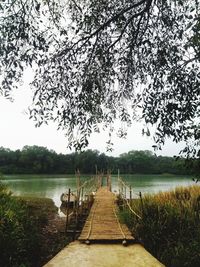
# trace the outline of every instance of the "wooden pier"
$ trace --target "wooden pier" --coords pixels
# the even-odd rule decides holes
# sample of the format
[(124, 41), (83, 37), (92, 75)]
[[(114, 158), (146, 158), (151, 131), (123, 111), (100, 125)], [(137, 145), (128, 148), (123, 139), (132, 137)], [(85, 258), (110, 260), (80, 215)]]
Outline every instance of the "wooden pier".
[[(139, 267), (164, 267), (164, 265), (162, 264), (143, 248), (143, 246), (134, 242), (134, 238), (126, 226), (119, 221), (117, 214), (116, 196), (114, 193), (110, 192), (111, 184), (109, 179), (107, 179), (107, 186), (103, 188), (101, 178), (97, 184), (99, 188), (95, 196), (95, 198), (88, 217), (80, 235), (79, 240), (71, 243), (60, 252), (51, 260), (44, 267), (61, 267), (65, 266), (76, 267), (91, 267), (95, 266), (104, 267), (109, 267), (113, 266), (118, 267), (130, 267), (134, 266)], [(130, 243), (127, 247), (122, 246), (119, 242), (123, 244)], [(133, 213), (139, 218), (141, 217), (132, 210)], [(93, 245), (88, 246), (89, 243)]]
[(116, 197), (114, 193), (110, 192), (107, 186), (105, 187), (100, 187), (96, 193), (94, 202), (89, 215), (79, 238), (79, 241), (85, 242), (106, 241), (121, 241), (125, 243), (127, 241), (134, 241), (134, 237), (133, 237), (125, 224), (121, 224), (117, 216), (117, 212)]

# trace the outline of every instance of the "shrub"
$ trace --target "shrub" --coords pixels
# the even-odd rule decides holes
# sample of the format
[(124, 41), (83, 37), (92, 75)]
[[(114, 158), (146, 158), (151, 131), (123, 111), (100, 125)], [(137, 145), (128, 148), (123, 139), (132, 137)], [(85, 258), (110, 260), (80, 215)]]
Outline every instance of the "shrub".
[(145, 248), (151, 252), (156, 257), (168, 267), (196, 267), (200, 266), (200, 253), (199, 255), (200, 247), (200, 186), (192, 186), (185, 188), (178, 188), (171, 192), (160, 193), (155, 195), (146, 195), (143, 199), (143, 205), (137, 200), (132, 202), (133, 209), (136, 208), (142, 215), (142, 219), (140, 220), (125, 210), (120, 212), (120, 217), (129, 227), (132, 231), (134, 236), (139, 239), (144, 243)]
[[(41, 267), (63, 248), (69, 241), (63, 233), (62, 226), (64, 222), (57, 217), (57, 208), (54, 204), (52, 199), (45, 198), (25, 197), (20, 196), (20, 197), (13, 196), (12, 194), (6, 186), (0, 183), (0, 266), (5, 267)], [(61, 227), (61, 229), (57, 229), (58, 226)]]
[(18, 200), (14, 198), (8, 188), (0, 183), (0, 249), (1, 253), (0, 260), (0, 266), (8, 267), (27, 266), (25, 267), (33, 266), (37, 266), (38, 255), (39, 253), (38, 240), (39, 238), (37, 228), (32, 220), (29, 219), (27, 208), (25, 204)]

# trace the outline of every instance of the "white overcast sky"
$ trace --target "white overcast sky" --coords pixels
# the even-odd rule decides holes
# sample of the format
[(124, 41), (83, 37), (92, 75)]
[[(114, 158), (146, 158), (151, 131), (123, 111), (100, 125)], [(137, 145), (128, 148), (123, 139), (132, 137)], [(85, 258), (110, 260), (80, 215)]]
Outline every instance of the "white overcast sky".
[[(19, 89), (13, 94), (14, 98), (14, 102), (11, 102), (0, 95), (0, 146), (14, 150), (21, 149), (26, 145), (34, 145), (43, 146), (54, 150), (58, 153), (72, 153), (67, 147), (67, 139), (62, 131), (56, 131), (56, 125), (52, 124), (43, 126), (39, 128), (35, 128), (34, 123), (28, 116), (26, 113), (28, 106), (31, 102), (31, 92), (28, 83), (31, 79), (26, 72), (26, 81), (20, 89)], [(142, 123), (134, 123), (132, 127), (128, 131), (128, 135), (126, 139), (121, 139), (117, 137), (113, 137), (114, 151), (111, 153), (106, 152), (106, 142), (108, 139), (108, 134), (104, 132), (93, 135), (90, 139), (90, 143), (88, 148), (96, 149), (109, 155), (117, 156), (122, 153), (132, 150), (149, 150), (153, 151), (152, 146), (154, 144), (152, 139), (149, 137), (142, 136)], [(158, 155), (163, 155), (172, 156), (177, 155), (184, 145), (174, 143), (168, 140), (162, 150), (155, 153)]]

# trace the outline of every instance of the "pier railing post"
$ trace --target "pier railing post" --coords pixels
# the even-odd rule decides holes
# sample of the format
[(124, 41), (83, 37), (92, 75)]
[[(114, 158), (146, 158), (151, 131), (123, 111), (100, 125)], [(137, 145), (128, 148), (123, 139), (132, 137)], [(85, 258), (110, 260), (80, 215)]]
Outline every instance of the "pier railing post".
[(143, 193), (139, 192), (139, 196), (141, 201), (141, 203), (142, 215), (144, 212), (144, 208), (143, 203), (142, 194)]
[(101, 188), (103, 185), (103, 181), (102, 174), (100, 180), (101, 178), (100, 182), (101, 180)]
[(69, 187), (68, 194), (67, 206), (66, 217), (66, 222), (65, 229), (65, 233), (67, 233), (68, 226), (69, 220), (69, 214), (70, 200), (71, 189)]
[(109, 185), (108, 188), (110, 192), (111, 190), (111, 175), (109, 175)]
[(83, 200), (84, 196), (84, 189), (82, 186), (81, 191), (81, 216), (83, 212), (83, 206), (84, 198)]
[(124, 189), (125, 198), (126, 200), (126, 185)]
[(132, 187), (130, 185), (130, 204), (132, 200)]

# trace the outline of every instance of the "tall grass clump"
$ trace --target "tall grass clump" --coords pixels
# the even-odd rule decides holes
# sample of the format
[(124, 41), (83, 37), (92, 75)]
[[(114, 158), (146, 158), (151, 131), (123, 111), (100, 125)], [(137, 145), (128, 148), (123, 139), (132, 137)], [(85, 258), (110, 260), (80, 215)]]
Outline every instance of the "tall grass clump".
[(195, 185), (195, 186), (175, 188), (175, 191), (159, 193), (155, 195), (146, 195), (140, 200), (133, 200), (131, 204), (133, 209), (134, 209), (140, 214), (142, 219), (138, 218), (129, 212), (126, 208), (120, 212), (120, 217), (128, 226), (132, 231), (134, 236), (138, 239), (142, 241), (146, 249), (152, 253), (157, 258), (168, 267), (200, 267), (200, 186)]

